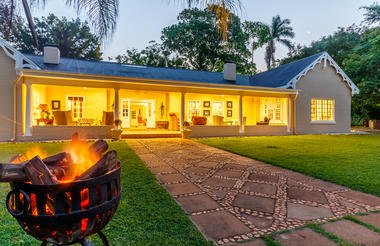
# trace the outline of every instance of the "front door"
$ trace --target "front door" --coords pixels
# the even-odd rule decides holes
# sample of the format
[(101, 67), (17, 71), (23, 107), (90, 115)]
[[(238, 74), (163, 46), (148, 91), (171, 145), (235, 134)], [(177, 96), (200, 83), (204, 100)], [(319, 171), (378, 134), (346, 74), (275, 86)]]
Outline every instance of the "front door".
[(155, 128), (156, 126), (156, 117), (155, 100), (148, 100), (134, 99), (128, 98), (126, 99), (121, 99), (121, 112), (122, 128), (140, 127), (138, 120), (139, 112), (143, 112), (142, 111), (138, 111), (134, 108), (132, 108), (131, 109), (131, 105), (134, 107), (137, 105), (142, 105), (146, 108), (145, 113), (146, 111), (146, 128)]
[(130, 99), (121, 99), (121, 114), (122, 128), (130, 128)]
[(156, 126), (156, 111), (155, 100), (147, 100), (147, 106), (146, 113), (147, 123), (146, 127), (149, 128), (155, 128)]

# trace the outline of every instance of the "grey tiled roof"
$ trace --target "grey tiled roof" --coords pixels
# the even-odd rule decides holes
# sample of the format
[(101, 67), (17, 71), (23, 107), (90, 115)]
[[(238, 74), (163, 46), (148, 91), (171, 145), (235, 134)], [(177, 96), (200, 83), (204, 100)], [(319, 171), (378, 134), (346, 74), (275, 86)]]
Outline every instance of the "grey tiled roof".
[(259, 73), (250, 77), (250, 85), (254, 86), (269, 87), (280, 87), (284, 86), (297, 75), (300, 73), (307, 67), (322, 55), (325, 52), (322, 52), (317, 54), (295, 61), (272, 69), (265, 72)]
[(65, 58), (60, 58), (60, 65), (52, 65), (44, 64), (42, 56), (27, 54), (23, 54), (31, 60), (43, 70), (62, 72), (94, 75), (113, 76), (151, 79), (188, 82), (196, 82), (212, 84), (239, 85), (251, 86), (268, 87), (274, 88), (283, 86), (321, 55), (321, 53), (281, 66), (268, 71), (251, 76), (241, 75), (237, 75), (236, 82), (224, 80), (223, 73), (181, 69), (130, 65), (123, 64), (112, 62), (92, 61), (79, 59)]

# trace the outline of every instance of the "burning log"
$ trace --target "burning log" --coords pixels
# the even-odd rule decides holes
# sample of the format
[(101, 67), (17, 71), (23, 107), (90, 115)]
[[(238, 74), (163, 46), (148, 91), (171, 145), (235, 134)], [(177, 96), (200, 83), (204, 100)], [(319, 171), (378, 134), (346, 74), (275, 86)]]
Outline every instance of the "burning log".
[(0, 182), (24, 182), (28, 180), (24, 171), (24, 165), (22, 164), (0, 164)]
[[(0, 182), (25, 182), (29, 181), (29, 180), (24, 170), (24, 169), (26, 162), (21, 163), (17, 164), (0, 163)], [(65, 170), (63, 168), (59, 167), (48, 167), (48, 168), (53, 175), (57, 177), (57, 179), (61, 179), (65, 174)]]
[(108, 145), (106, 141), (102, 140), (97, 140), (95, 143), (90, 146), (90, 151), (94, 153), (98, 154), (98, 156), (100, 156), (105, 152), (107, 151), (108, 147)]
[(27, 161), (27, 158), (22, 154), (18, 154), (14, 156), (10, 159), (10, 161), (9, 162), (13, 164), (14, 164), (22, 162)]
[[(11, 158), (9, 163), (0, 164), (0, 182), (26, 182), (30, 181), (34, 184), (54, 184), (60, 181), (66, 182), (73, 179), (80, 180), (96, 177), (104, 174), (114, 169), (117, 165), (117, 159), (115, 150), (104, 154), (108, 148), (107, 142), (103, 140), (98, 140), (89, 147), (85, 142), (80, 143), (77, 135), (74, 134), (71, 148), (69, 148), (69, 152), (62, 152), (42, 159), (37, 156), (28, 161), (24, 155), (19, 154)], [(71, 158), (71, 153), (75, 159)]]
[(39, 156), (36, 156), (27, 163), (25, 164), (24, 168), (26, 175), (32, 183), (33, 184), (59, 184), (59, 182), (55, 176), (51, 173), (49, 169), (45, 164), (40, 158)]
[(65, 152), (63, 152), (58, 154), (44, 158), (43, 161), (46, 165), (51, 166), (60, 166), (63, 164), (70, 164), (72, 163), (72, 159), (69, 153)]
[(76, 180), (83, 180), (103, 175), (112, 170), (116, 167), (118, 162), (117, 158), (116, 151), (109, 151), (95, 164), (90, 168), (79, 176), (78, 176)]

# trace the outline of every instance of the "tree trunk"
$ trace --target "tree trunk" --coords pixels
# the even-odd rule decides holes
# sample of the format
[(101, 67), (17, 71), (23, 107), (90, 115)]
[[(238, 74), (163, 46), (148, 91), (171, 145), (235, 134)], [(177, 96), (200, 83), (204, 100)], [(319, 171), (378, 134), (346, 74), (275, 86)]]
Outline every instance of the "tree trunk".
[(34, 39), (37, 50), (39, 50), (39, 47), (37, 35), (36, 33), (34, 24), (30, 9), (27, 0), (22, 0), (23, 6), (25, 13), (29, 26), (30, 29), (32, 34), (33, 39)]

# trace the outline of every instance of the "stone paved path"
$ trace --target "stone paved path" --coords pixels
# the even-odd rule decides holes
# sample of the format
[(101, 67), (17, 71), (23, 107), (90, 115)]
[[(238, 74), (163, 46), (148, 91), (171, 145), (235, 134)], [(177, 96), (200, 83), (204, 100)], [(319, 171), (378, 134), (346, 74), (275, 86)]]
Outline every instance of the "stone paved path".
[[(322, 222), (348, 214), (355, 214), (359, 212), (366, 212), (380, 209), (380, 198), (348, 189), (344, 187), (237, 155), (188, 140), (176, 139), (130, 139), (128, 143), (156, 176), (159, 181), (167, 190), (190, 217), (193, 222), (208, 239), (214, 240), (219, 244), (234, 243), (247, 240), (277, 231), (294, 228), (309, 222)], [(308, 229), (302, 231), (298, 230), (288, 235), (283, 235), (277, 239), (287, 245), (302, 245), (305, 241), (299, 241), (297, 237), (314, 239), (321, 236)], [(266, 245), (261, 239), (238, 245)], [(366, 232), (373, 237), (371, 243), (376, 242), (376, 234)], [(337, 226), (332, 225), (328, 228), (334, 231)], [(286, 244), (287, 240), (291, 240), (292, 244)]]

